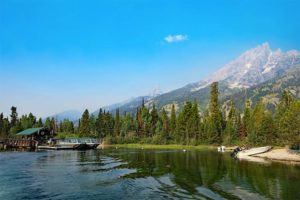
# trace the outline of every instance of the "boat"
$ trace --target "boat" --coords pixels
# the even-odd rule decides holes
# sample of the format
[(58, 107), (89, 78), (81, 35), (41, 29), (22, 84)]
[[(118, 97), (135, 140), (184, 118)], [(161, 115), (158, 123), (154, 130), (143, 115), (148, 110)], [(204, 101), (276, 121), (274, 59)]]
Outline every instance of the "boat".
[(239, 151), (237, 154), (237, 158), (241, 158), (249, 156), (251, 156), (267, 152), (268, 151), (273, 147), (269, 146), (265, 146), (263, 147), (253, 148), (246, 150)]
[(95, 149), (100, 143), (97, 139), (91, 138), (67, 138), (65, 139), (52, 139), (48, 141), (49, 145), (45, 146), (40, 146), (37, 148), (42, 149), (46, 149), (65, 150), (84, 150)]

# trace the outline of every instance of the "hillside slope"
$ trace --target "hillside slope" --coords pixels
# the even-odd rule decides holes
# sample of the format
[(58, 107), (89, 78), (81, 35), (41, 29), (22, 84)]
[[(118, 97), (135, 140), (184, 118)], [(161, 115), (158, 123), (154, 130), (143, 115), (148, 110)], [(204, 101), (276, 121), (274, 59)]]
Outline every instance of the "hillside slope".
[[(181, 108), (185, 101), (197, 101), (202, 109), (206, 107), (208, 102), (210, 89), (209, 87), (212, 82), (217, 81), (219, 82), (220, 100), (228, 99), (228, 97), (235, 94), (239, 96), (247, 90), (250, 96), (252, 93), (251, 91), (253, 87), (253, 93), (257, 92), (262, 94), (261, 96), (271, 91), (259, 91), (255, 86), (259, 87), (266, 82), (280, 77), (300, 64), (300, 52), (294, 50), (283, 52), (279, 49), (272, 51), (270, 48), (268, 42), (258, 46), (247, 51), (237, 58), (222, 67), (207, 78), (195, 83), (189, 84), (183, 87), (157, 96), (152, 98), (150, 97), (145, 98), (147, 107), (155, 103), (159, 109), (163, 107), (169, 110), (172, 104), (175, 104), (177, 108)], [(136, 101), (128, 102), (120, 107), (121, 112), (134, 112), (137, 106), (141, 105), (141, 98), (140, 102)], [(292, 79), (286, 83), (288, 85), (279, 89), (287, 88), (289, 84), (294, 87)], [(257, 101), (260, 95), (256, 95), (253, 99), (253, 101)], [(114, 109), (109, 109), (113, 112), (114, 112)]]

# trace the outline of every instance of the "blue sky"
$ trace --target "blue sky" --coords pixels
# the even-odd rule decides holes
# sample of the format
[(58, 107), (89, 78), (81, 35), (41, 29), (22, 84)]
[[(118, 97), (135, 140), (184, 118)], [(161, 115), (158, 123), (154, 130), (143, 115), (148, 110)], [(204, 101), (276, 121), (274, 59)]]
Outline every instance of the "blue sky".
[(279, 48), (283, 50), (300, 49), (300, 14), (299, 10), (300, 1), (284, 0), (221, 0), (217, 1), (183, 0), (105, 0), (98, 1), (83, 0), (0, 0), (0, 111), (8, 115), (11, 105), (16, 105), (21, 114), (31, 112), (39, 116), (45, 116), (65, 110), (87, 108), (93, 111), (101, 106), (122, 101), (131, 97), (147, 94), (158, 87), (163, 91), (167, 91), (181, 87), (188, 83), (198, 81), (248, 49), (267, 41), (273, 49)]

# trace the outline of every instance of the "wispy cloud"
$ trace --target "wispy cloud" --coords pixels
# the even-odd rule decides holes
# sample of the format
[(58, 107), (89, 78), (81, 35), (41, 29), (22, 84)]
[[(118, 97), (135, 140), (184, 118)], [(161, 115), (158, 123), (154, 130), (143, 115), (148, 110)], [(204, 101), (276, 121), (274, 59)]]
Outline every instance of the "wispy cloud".
[(171, 43), (184, 41), (188, 39), (188, 36), (186, 35), (179, 34), (177, 35), (169, 35), (164, 38), (164, 39), (167, 43)]

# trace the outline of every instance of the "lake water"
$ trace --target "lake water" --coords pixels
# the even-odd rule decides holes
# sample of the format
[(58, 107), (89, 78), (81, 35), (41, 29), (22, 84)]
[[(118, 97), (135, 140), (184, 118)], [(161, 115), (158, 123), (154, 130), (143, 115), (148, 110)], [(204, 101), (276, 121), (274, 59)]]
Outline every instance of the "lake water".
[(300, 199), (300, 166), (272, 162), (263, 164), (232, 159), (229, 154), (206, 150), (189, 150), (185, 152), (181, 150), (153, 150), (131, 149), (107, 149), (103, 150), (79, 151), (50, 151), (28, 152), (0, 152), (0, 200), (21, 199), (149, 199)]

